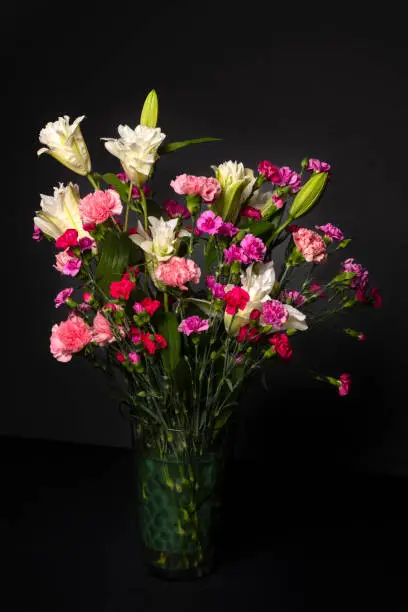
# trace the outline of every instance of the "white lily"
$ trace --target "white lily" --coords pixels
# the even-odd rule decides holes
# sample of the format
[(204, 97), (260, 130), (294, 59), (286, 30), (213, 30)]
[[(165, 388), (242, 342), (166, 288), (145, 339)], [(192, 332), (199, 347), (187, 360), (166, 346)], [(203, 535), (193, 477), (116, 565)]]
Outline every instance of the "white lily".
[(138, 224), (137, 233), (130, 236), (130, 239), (149, 255), (158, 261), (166, 261), (176, 254), (178, 246), (178, 238), (191, 235), (185, 230), (181, 230), (176, 236), (176, 228), (179, 222), (178, 218), (165, 221), (162, 217), (159, 219), (150, 215), (148, 218), (150, 226), (150, 236), (144, 229), (139, 220)]
[(138, 125), (134, 130), (126, 125), (119, 125), (118, 130), (120, 138), (116, 139), (112, 138), (104, 138), (106, 149), (120, 160), (124, 170), (132, 182), (140, 186), (144, 184), (148, 178), (152, 167), (158, 158), (157, 150), (166, 136), (159, 128), (155, 128), (144, 125)]
[(59, 117), (57, 121), (47, 123), (45, 127), (40, 132), (39, 138), (40, 142), (46, 146), (37, 151), (38, 156), (47, 153), (64, 165), (73, 171), (85, 177), (91, 170), (91, 162), (88, 150), (80, 129), (80, 123), (86, 117), (82, 116), (75, 119), (72, 125), (68, 124), (70, 120), (69, 116)]
[(222, 192), (214, 206), (217, 211), (222, 217), (224, 221), (230, 221), (235, 222), (241, 206), (249, 197), (256, 179), (255, 179), (253, 170), (247, 168), (240, 162), (230, 160), (217, 166), (211, 166), (214, 171), (216, 178), (222, 187)]
[(64, 233), (68, 229), (77, 229), (79, 238), (87, 237), (91, 237), (89, 233), (83, 229), (82, 223), (79, 212), (79, 202), (80, 196), (78, 186), (70, 182), (65, 188), (61, 182), (59, 187), (54, 187), (54, 192), (53, 196), (41, 194), (41, 210), (37, 212), (34, 218), (34, 222), (46, 236), (56, 239)]
[(298, 310), (292, 306), (284, 303), (284, 306), (288, 312), (289, 316), (287, 320), (284, 325), (279, 330), (295, 329), (303, 331), (308, 329), (308, 325), (305, 323), (306, 315), (302, 313)]

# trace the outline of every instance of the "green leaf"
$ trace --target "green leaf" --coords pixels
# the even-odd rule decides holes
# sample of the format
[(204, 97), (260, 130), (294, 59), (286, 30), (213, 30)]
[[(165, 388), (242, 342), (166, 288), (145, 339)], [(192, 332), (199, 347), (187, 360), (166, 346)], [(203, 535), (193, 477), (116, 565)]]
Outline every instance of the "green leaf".
[(255, 236), (259, 236), (271, 230), (275, 230), (275, 223), (267, 221), (252, 221), (248, 223), (249, 230), (249, 234), (250, 233)]
[(234, 390), (233, 385), (230, 379), (228, 378), (226, 378), (225, 381), (226, 382), (231, 393), (233, 393)]
[(211, 236), (206, 246), (204, 256), (205, 264), (205, 268), (208, 275), (209, 272), (212, 264), (216, 261), (217, 257), (217, 249), (215, 241), (213, 240), (213, 236)]
[(155, 128), (157, 124), (158, 116), (158, 97), (156, 92), (154, 89), (150, 91), (145, 100), (142, 111), (140, 120), (140, 124), (151, 128)]
[(126, 233), (122, 233), (118, 235), (111, 231), (106, 234), (102, 244), (101, 255), (96, 271), (96, 278), (98, 285), (103, 292), (108, 296), (110, 284), (114, 281), (118, 281), (129, 264), (129, 259), (133, 244)]
[(199, 309), (207, 315), (209, 315), (211, 308), (211, 302), (207, 300), (203, 299), (193, 298), (187, 298), (182, 300), (185, 303), (190, 303), (197, 306)]
[(114, 173), (106, 173), (102, 175), (98, 174), (95, 175), (102, 180), (109, 186), (113, 186), (115, 190), (119, 193), (120, 197), (126, 202), (128, 198), (129, 185), (120, 181)]
[(220, 141), (222, 139), (218, 138), (206, 137), (204, 138), (193, 139), (177, 142), (169, 143), (159, 148), (159, 153), (162, 154), (169, 153), (184, 147), (194, 144), (198, 144), (206, 142)]
[(338, 245), (336, 249), (337, 250), (346, 248), (348, 245), (348, 244), (353, 240), (349, 238), (341, 241)]
[(161, 351), (162, 358), (164, 367), (168, 372), (172, 372), (177, 366), (180, 360), (181, 344), (181, 338), (178, 329), (178, 321), (176, 315), (171, 312), (166, 312), (161, 314), (157, 327), (158, 331), (167, 341), (167, 348)]

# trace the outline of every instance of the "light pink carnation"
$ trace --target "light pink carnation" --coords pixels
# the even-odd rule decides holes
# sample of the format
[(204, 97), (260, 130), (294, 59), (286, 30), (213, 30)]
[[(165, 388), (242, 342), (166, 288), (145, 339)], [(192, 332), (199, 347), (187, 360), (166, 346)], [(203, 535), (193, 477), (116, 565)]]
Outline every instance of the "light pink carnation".
[(81, 266), (81, 260), (71, 253), (70, 249), (68, 248), (63, 251), (59, 252), (56, 256), (56, 263), (53, 267), (57, 270), (62, 274), (71, 276), (73, 277), (77, 275)]
[(169, 286), (177, 287), (183, 290), (189, 289), (184, 285), (188, 282), (199, 283), (201, 274), (201, 270), (193, 260), (177, 257), (173, 257), (167, 262), (160, 262), (155, 271), (155, 275), (158, 280)]
[(243, 252), (244, 258), (244, 263), (248, 263), (254, 261), (262, 261), (265, 255), (266, 251), (266, 247), (262, 240), (256, 237), (251, 234), (247, 234), (241, 242), (240, 244)]
[[(100, 312), (98, 312), (93, 320), (92, 337), (93, 342), (94, 342), (100, 346), (104, 346), (115, 341), (115, 336), (113, 332), (110, 324), (103, 314)], [(123, 333), (123, 329), (119, 331)]]
[(201, 195), (202, 180), (201, 177), (191, 175), (183, 174), (176, 177), (176, 179), (171, 181), (170, 185), (178, 195), (187, 195), (194, 196)]
[(262, 321), (267, 325), (272, 325), (276, 329), (280, 329), (288, 319), (289, 315), (287, 308), (279, 301), (274, 299), (264, 302), (262, 309)]
[(66, 288), (58, 293), (54, 300), (55, 304), (55, 307), (58, 308), (64, 304), (65, 304), (66, 300), (71, 296), (74, 290), (73, 288)]
[(123, 207), (118, 193), (114, 189), (109, 189), (105, 191), (99, 190), (89, 194), (80, 200), (79, 207), (81, 219), (84, 224), (90, 224), (94, 223), (99, 224), (104, 222), (109, 218), (121, 214)]
[(90, 328), (80, 316), (72, 315), (65, 321), (59, 324), (55, 324), (52, 328), (52, 332), (50, 340), (50, 350), (53, 356), (60, 362), (69, 362), (72, 358), (72, 354), (79, 352), (92, 340), (92, 333)]
[(224, 223), (221, 216), (217, 216), (212, 210), (207, 210), (201, 214), (197, 221), (197, 227), (199, 231), (205, 232), (212, 235), (217, 234)]
[(178, 327), (178, 330), (188, 336), (193, 333), (200, 333), (209, 329), (209, 321), (206, 319), (202, 319), (198, 316), (192, 316), (183, 320)]
[(213, 177), (200, 177), (202, 181), (201, 186), (200, 194), (202, 198), (202, 200), (208, 204), (212, 203), (220, 196), (221, 192), (221, 187), (217, 179)]
[(296, 246), (307, 262), (324, 263), (327, 259), (326, 245), (322, 237), (315, 232), (306, 228), (298, 228), (292, 234)]

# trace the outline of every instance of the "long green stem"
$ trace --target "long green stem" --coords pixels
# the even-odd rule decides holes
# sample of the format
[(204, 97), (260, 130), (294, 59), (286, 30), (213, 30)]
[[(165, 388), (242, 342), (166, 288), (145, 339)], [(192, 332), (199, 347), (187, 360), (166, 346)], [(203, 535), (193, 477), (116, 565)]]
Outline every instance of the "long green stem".
[(98, 186), (93, 177), (90, 173), (86, 175), (88, 176), (87, 177), (90, 182), (96, 191), (97, 189), (98, 191)]
[(142, 186), (140, 186), (139, 189), (141, 199), (141, 203), (143, 211), (144, 221), (144, 228), (146, 232), (148, 228), (147, 206), (147, 204), (145, 195)]
[(129, 214), (131, 198), (132, 198), (132, 193), (133, 185), (132, 180), (129, 184), (129, 187), (127, 201), (126, 207), (125, 218), (123, 229), (124, 232), (127, 231), (128, 225)]
[(265, 244), (266, 244), (267, 248), (271, 243), (293, 220), (294, 219), (292, 217), (288, 217), (286, 221), (279, 227), (272, 234)]

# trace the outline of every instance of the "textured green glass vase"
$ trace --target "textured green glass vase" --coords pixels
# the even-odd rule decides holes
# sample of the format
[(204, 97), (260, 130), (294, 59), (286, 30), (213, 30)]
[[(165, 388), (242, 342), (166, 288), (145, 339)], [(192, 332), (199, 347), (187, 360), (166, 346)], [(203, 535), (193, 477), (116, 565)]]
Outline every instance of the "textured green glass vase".
[(183, 579), (203, 576), (210, 572), (213, 564), (214, 542), (218, 521), (220, 504), (219, 489), (221, 469), (221, 456), (214, 453), (196, 457), (182, 458), (171, 456), (163, 458), (142, 453), (138, 457), (138, 476), (139, 522), (148, 565), (154, 572), (166, 578)]

